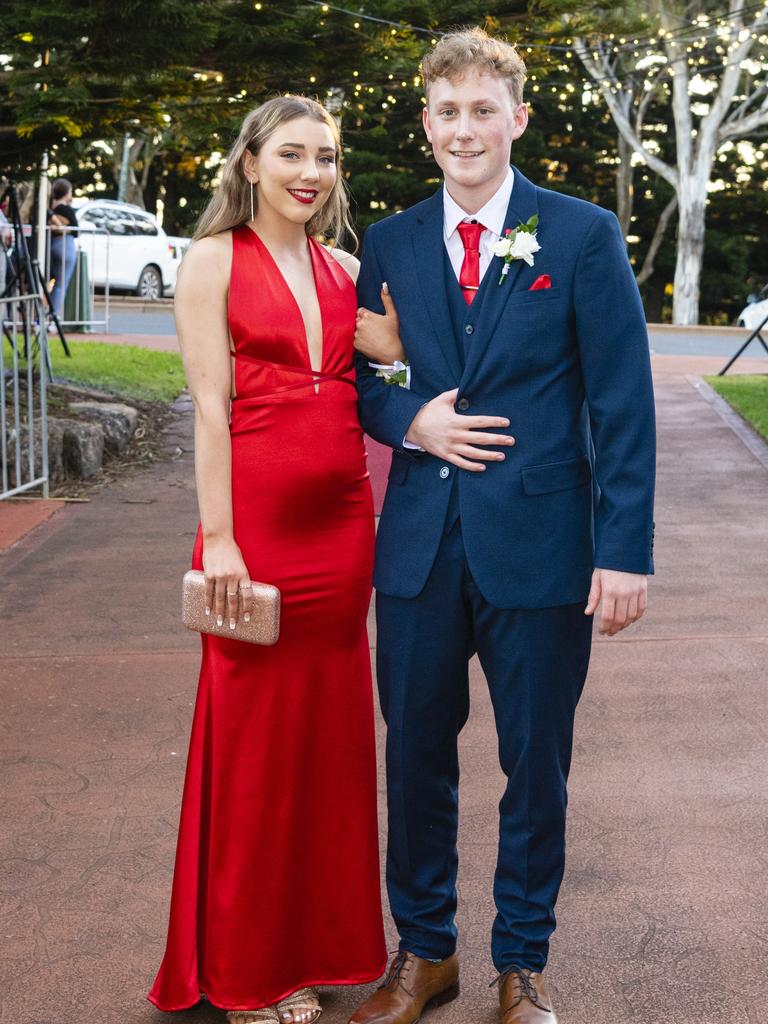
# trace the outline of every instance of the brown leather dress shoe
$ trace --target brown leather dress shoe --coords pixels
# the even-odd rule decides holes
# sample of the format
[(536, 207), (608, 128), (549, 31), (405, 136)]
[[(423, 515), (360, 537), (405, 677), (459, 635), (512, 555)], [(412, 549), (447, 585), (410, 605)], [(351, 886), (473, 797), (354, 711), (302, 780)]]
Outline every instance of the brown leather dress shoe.
[(351, 1018), (350, 1024), (415, 1024), (426, 1009), (439, 1006), (456, 998), (459, 993), (459, 966), (456, 954), (438, 963), (433, 963), (403, 950), (395, 956), (381, 985), (362, 1005)]
[(499, 983), (500, 1024), (557, 1024), (557, 1019), (552, 1006), (543, 975), (527, 969), (512, 967), (497, 978), (494, 984)]

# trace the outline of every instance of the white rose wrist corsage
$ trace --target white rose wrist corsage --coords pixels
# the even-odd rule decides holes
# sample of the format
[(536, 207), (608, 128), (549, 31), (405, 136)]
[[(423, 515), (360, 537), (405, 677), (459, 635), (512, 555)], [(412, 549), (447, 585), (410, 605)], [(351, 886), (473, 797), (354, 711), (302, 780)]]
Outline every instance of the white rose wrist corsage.
[(386, 384), (392, 385), (407, 386), (408, 372), (407, 373), (408, 362), (403, 362), (399, 360), (395, 360), (394, 364), (385, 364), (369, 363), (369, 365), (377, 371), (376, 376), (382, 378)]

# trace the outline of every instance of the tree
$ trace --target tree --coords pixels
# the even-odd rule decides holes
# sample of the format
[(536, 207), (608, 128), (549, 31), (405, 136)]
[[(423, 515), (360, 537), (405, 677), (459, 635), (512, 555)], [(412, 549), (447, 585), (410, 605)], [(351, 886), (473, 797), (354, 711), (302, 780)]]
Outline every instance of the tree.
[[(768, 89), (766, 85), (768, 4), (745, 6), (745, 0), (729, 0), (727, 15), (706, 0), (685, 3), (679, 0), (663, 6), (655, 0), (652, 8), (659, 28), (658, 34), (629, 41), (613, 33), (607, 37), (578, 33), (585, 14), (575, 16), (573, 47), (604, 99), (623, 140), (638, 157), (673, 188), (678, 209), (677, 259), (675, 268), (673, 318), (678, 324), (698, 323), (701, 273), (704, 250), (707, 198), (716, 158), (734, 139), (755, 135), (768, 126)], [(646, 116), (650, 102), (669, 104), (674, 132), (674, 160), (659, 156), (657, 140), (650, 137)], [(634, 92), (639, 75), (642, 79), (642, 92)], [(671, 204), (665, 212), (667, 221), (673, 212)]]
[(40, 0), (32, 5), (19, 0), (5, 0), (0, 9), (0, 36), (3, 50), (0, 80), (0, 135), (6, 160), (69, 138), (104, 137), (139, 125), (143, 127), (162, 123), (162, 101), (188, 87), (185, 58), (207, 44), (215, 30), (216, 4), (209, 0), (190, 5), (183, 0), (136, 0), (127, 6), (100, 0), (85, 4), (79, 0)]
[[(459, 25), (481, 23), (517, 42), (530, 71), (525, 96), (533, 108), (529, 128), (513, 149), (513, 158), (534, 181), (616, 209), (651, 319), (668, 316), (668, 292), (675, 268), (672, 240), (678, 189), (653, 169), (619, 129), (604, 95), (610, 73), (621, 88), (609, 93), (650, 154), (673, 170), (678, 163), (668, 42), (686, 52), (691, 85), (700, 90), (718, 71), (732, 18), (712, 3), (709, 23), (681, 21), (662, 47), (638, 0), (616, 9), (605, 0), (543, 0), (529, 13), (527, 0), (495, 5), (495, 20), (485, 19), (481, 0), (361, 0), (339, 7), (316, 0), (254, 3), (250, 0), (206, 0), (193, 6), (176, 0), (138, 0), (129, 8), (116, 8), (102, 0), (42, 0), (31, 7), (20, 0), (7, 0), (0, 8), (0, 31), (4, 40), (0, 62), (0, 170), (13, 168), (15, 179), (29, 174), (42, 147), (50, 147), (53, 170), (72, 179), (79, 194), (116, 196), (126, 133), (129, 137), (128, 198), (163, 216), (169, 232), (189, 234), (216, 183), (222, 160), (246, 113), (269, 96), (288, 90), (317, 95), (340, 120), (358, 235), (370, 223), (433, 192), (440, 179), (421, 127), (422, 92), (418, 62), (436, 34)], [(729, 138), (718, 148), (710, 178), (708, 215), (711, 225), (703, 266), (701, 315), (716, 321), (739, 311), (746, 260), (757, 285), (765, 275), (756, 216), (765, 207), (766, 149)], [(604, 82), (594, 81), (576, 56), (572, 36), (595, 42), (588, 56), (609, 62)], [(703, 96), (695, 95), (691, 114), (701, 117)], [(704, 9), (700, 0), (692, 0), (694, 15)], [(754, 52), (765, 52), (759, 38)]]
[[(75, 0), (44, 0), (30, 8), (20, 0), (8, 0), (0, 13), (0, 31), (9, 40), (0, 86), (0, 139), (4, 136), (5, 166), (33, 161), (43, 147), (53, 147), (53, 157), (71, 169), (83, 159), (98, 178), (91, 185), (103, 193), (110, 178), (118, 183), (125, 134), (130, 136), (128, 180), (131, 199), (142, 203), (170, 167), (176, 195), (190, 185), (180, 222), (191, 223), (207, 198), (204, 188), (215, 183), (217, 167), (248, 111), (275, 93), (290, 91), (314, 94), (340, 117), (347, 139), (351, 169), (360, 170), (354, 181), (363, 223), (400, 203), (408, 203), (423, 196), (429, 165), (418, 125), (421, 107), (418, 61), (430, 38), (428, 26), (482, 21), (480, 0), (382, 0), (357, 5), (359, 14), (324, 6), (316, 0), (276, 4), (230, 0), (189, 5), (180, 0), (138, 0), (127, 8)], [(505, 5), (523, 15), (526, 0)]]

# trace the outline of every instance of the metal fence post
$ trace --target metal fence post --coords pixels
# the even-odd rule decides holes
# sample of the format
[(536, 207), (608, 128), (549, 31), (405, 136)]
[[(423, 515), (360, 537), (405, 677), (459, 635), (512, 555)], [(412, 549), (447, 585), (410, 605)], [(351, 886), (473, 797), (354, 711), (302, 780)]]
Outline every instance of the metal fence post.
[[(48, 429), (47, 408), (47, 360), (48, 342), (45, 325), (35, 333), (34, 322), (40, 298), (36, 293), (6, 298), (5, 309), (9, 312), (5, 335), (0, 337), (0, 455), (2, 459), (0, 478), (0, 500), (40, 488), (45, 498), (49, 493)], [(35, 439), (35, 422), (37, 414), (40, 430), (39, 449)], [(11, 348), (10, 368), (5, 358), (6, 346)], [(21, 352), (27, 365), (22, 367)], [(35, 399), (36, 377), (38, 391)]]

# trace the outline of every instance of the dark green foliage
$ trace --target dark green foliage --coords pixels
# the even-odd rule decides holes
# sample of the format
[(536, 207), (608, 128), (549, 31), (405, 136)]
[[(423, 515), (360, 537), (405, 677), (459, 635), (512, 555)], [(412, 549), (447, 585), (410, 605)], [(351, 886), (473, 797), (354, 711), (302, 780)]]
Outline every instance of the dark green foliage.
[[(219, 163), (249, 109), (278, 92), (293, 91), (317, 95), (340, 115), (345, 145), (344, 161), (358, 234), (370, 223), (429, 196), (441, 181), (421, 128), (422, 88), (413, 82), (432, 35), (407, 29), (409, 24), (440, 32), (463, 24), (483, 24), (519, 43), (531, 75), (525, 94), (532, 108), (528, 131), (514, 144), (512, 158), (534, 182), (616, 209), (616, 129), (602, 101), (582, 103), (585, 73), (576, 57), (552, 48), (577, 27), (565, 14), (586, 18), (584, 0), (554, 0), (529, 6), (522, 0), (495, 5), (492, 19), (486, 18), (488, 8), (476, 0), (357, 0), (346, 7), (400, 24), (393, 36), (391, 26), (346, 16), (306, 2), (264, 0), (259, 11), (252, 0), (133, 0), (119, 4), (78, 0), (4, 1), (0, 7), (0, 49), (11, 59), (0, 71), (0, 172), (30, 178), (43, 148), (50, 148), (54, 174), (63, 166), (79, 194), (116, 195), (123, 133), (148, 140), (133, 166), (149, 210), (162, 200), (168, 233), (190, 234), (215, 182)], [(768, 163), (761, 157), (742, 184), (733, 180), (738, 157), (730, 155), (725, 189), (711, 193), (702, 293), (702, 319), (733, 321), (747, 292), (768, 281), (768, 251), (759, 238), (768, 203)], [(641, 165), (634, 168), (634, 216), (628, 248), (636, 271), (640, 271), (660, 214), (670, 196), (670, 187)], [(674, 216), (656, 260), (656, 271), (642, 289), (650, 319), (667, 315), (665, 291), (674, 273), (676, 220)], [(621, 32), (629, 9), (595, 3), (584, 24)], [(668, 125), (669, 108), (661, 103), (647, 111), (646, 123)], [(673, 132), (657, 134), (663, 158), (674, 162)], [(633, 23), (640, 32), (643, 11)]]
[(768, 177), (764, 166), (762, 172), (747, 188), (734, 187), (712, 194), (707, 216), (708, 230), (701, 287), (703, 317), (712, 322), (735, 323), (738, 314), (746, 304), (746, 298), (749, 293), (759, 291), (768, 281), (768, 248), (765, 243), (765, 226), (768, 222)]

